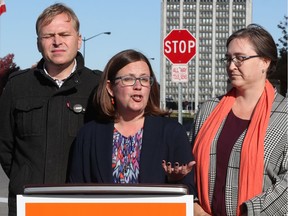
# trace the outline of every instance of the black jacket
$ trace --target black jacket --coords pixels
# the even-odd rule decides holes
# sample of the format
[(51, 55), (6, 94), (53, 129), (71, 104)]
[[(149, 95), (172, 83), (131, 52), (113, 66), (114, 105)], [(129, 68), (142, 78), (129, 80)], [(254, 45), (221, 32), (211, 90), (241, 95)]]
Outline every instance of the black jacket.
[[(140, 157), (140, 164), (139, 183), (148, 183), (163, 184), (168, 183), (167, 178), (161, 164), (163, 159), (173, 164), (178, 161), (181, 164), (186, 164), (194, 159), (192, 155), (192, 150), (186, 132), (181, 124), (174, 120), (164, 117), (146, 116), (143, 130), (142, 147)], [(69, 183), (113, 183), (112, 174), (112, 154), (114, 123), (101, 123), (93, 121), (84, 125), (80, 130), (73, 146), (71, 149), (72, 152), (69, 167)], [(196, 195), (196, 190), (194, 186), (194, 170), (177, 183), (185, 184), (189, 189), (190, 194)]]
[[(37, 67), (22, 71), (16, 72), (11, 75), (4, 91), (0, 98), (0, 161), (4, 171), (10, 179), (9, 186), (9, 197), (12, 197), (23, 192), (23, 186), (27, 184), (58, 183), (64, 183), (66, 179), (67, 164), (70, 147), (79, 129), (83, 123), (92, 119), (93, 115), (92, 105), (90, 99), (94, 89), (100, 80), (101, 73), (97, 71), (93, 71), (85, 67), (82, 55), (79, 52), (76, 58), (77, 62), (77, 69), (64, 83), (60, 89), (51, 78), (47, 76), (43, 70), (43, 59), (38, 63)], [(73, 110), (75, 104), (79, 109)]]

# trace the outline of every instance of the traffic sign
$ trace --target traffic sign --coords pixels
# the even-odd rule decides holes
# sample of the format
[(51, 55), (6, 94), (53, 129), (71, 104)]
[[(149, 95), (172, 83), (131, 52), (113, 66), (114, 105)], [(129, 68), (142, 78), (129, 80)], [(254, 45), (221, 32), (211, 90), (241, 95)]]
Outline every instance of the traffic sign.
[(195, 56), (196, 52), (196, 38), (186, 29), (174, 29), (165, 37), (164, 42), (164, 55), (174, 64), (186, 64)]
[(172, 71), (171, 77), (171, 81), (174, 82), (181, 83), (179, 82), (183, 83), (187, 83), (188, 81), (188, 68), (187, 64), (172, 64), (172, 68), (171, 73)]

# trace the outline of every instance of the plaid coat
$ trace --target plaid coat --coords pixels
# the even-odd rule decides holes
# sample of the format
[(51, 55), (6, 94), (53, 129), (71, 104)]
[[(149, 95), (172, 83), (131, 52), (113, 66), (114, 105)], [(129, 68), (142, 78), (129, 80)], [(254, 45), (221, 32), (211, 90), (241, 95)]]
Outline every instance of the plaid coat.
[[(248, 215), (288, 215), (288, 147), (288, 128), (288, 99), (275, 92), (275, 97), (267, 130), (264, 142), (264, 172), (262, 193), (250, 199), (245, 202), (248, 210)], [(231, 153), (227, 170), (227, 174), (225, 192), (226, 210), (228, 215), (236, 215), (238, 191), (238, 173), (240, 162), (241, 148), (247, 130), (247, 128), (235, 143)], [(214, 98), (204, 103), (196, 116), (190, 136), (190, 140), (193, 144), (198, 132), (206, 119), (219, 102), (221, 98)], [(216, 173), (216, 147), (218, 139), (223, 127), (225, 121), (224, 119), (217, 133), (211, 146), (209, 177), (209, 192), (210, 206), (211, 204), (215, 181)]]

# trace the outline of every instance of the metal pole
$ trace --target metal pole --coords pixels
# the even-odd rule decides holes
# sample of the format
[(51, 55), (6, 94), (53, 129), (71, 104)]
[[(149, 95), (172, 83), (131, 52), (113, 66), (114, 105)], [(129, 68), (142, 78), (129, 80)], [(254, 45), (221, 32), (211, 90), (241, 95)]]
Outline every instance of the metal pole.
[(164, 57), (163, 44), (163, 40), (166, 34), (167, 28), (165, 24), (163, 23), (166, 23), (167, 15), (167, 0), (163, 0), (162, 3), (162, 11), (161, 30), (161, 41), (162, 43), (160, 53), (161, 58), (160, 71), (160, 106), (162, 109), (166, 109), (166, 79), (167, 75), (166, 74), (166, 70), (170, 69), (166, 67), (166, 58)]
[(83, 43), (83, 56), (85, 62), (85, 48), (86, 40), (84, 36)]
[[(183, 120), (182, 113), (183, 108), (182, 107), (182, 84), (180, 81), (178, 84), (178, 122), (182, 124)], [(179, 28), (182, 29), (183, 27), (183, 0), (180, 0), (180, 13)]]
[(82, 39), (83, 43), (83, 57), (85, 62), (85, 51), (86, 47), (85, 49), (86, 44), (86, 40), (87, 41), (96, 37), (100, 35), (105, 34), (109, 35), (112, 33), (110, 32), (102, 32), (98, 34), (97, 34), (86, 39), (85, 37)]
[[(196, 40), (196, 54), (195, 71), (195, 97), (194, 99), (195, 103), (194, 111), (195, 113), (198, 112), (199, 96), (199, 48), (199, 40)], [(199, 3), (200, 5), (199, 1), (196, 1), (196, 23), (199, 23), (200, 19), (199, 8), (200, 8)], [(196, 38), (200, 38), (199, 35), (199, 25), (196, 25)]]

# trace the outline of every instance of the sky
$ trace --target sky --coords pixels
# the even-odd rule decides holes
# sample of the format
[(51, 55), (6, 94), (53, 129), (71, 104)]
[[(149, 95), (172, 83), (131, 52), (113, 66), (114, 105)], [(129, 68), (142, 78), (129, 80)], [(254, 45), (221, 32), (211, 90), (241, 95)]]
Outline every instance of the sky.
[[(5, 0), (7, 11), (0, 16), (0, 59), (9, 54), (14, 54), (14, 62), (22, 69), (28, 68), (39, 61), (42, 55), (37, 51), (36, 39), (35, 24), (38, 17), (43, 10), (50, 5), (59, 2), (63, 2), (73, 9), (77, 15), (80, 21), (80, 32), (86, 39), (95, 35), (99, 35), (85, 42), (85, 60), (86, 66), (92, 69), (96, 69), (103, 70), (106, 64), (111, 57), (117, 53), (125, 49), (135, 49), (144, 53), (151, 61), (152, 66), (156, 74), (157, 79), (159, 79), (161, 49), (162, 43), (160, 34), (161, 30), (161, 0), (112, 0), (108, 1), (98, 0), (64, 0), (60, 1), (50, 0)], [(270, 32), (276, 43), (282, 35), (280, 29), (276, 27), (280, 22), (284, 20), (284, 15), (287, 15), (287, 0), (253, 0), (252, 17), (252, 22), (260, 24)], [(103, 32), (111, 32), (111, 35), (101, 34)], [(83, 53), (83, 43), (80, 51)]]

